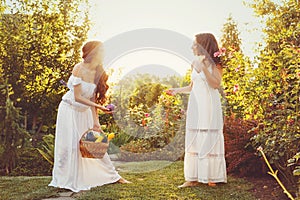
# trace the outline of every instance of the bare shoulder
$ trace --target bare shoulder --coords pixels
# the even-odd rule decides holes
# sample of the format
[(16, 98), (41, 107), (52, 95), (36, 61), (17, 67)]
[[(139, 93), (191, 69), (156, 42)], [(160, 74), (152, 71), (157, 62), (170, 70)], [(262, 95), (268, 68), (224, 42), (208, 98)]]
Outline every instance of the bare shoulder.
[(197, 66), (198, 62), (198, 60), (194, 59), (196, 60), (193, 60), (191, 65), (192, 67)]
[(82, 73), (81, 74), (82, 68), (82, 67), (81, 63), (79, 63), (75, 65), (72, 71), (72, 74), (77, 77), (81, 77)]

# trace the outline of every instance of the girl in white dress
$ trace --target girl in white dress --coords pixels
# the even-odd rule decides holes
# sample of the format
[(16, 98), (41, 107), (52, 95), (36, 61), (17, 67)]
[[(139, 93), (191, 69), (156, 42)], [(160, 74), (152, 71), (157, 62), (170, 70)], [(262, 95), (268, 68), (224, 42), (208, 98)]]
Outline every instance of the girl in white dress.
[(58, 109), (55, 138), (55, 149), (53, 173), (52, 180), (49, 186), (69, 189), (74, 192), (78, 192), (82, 190), (89, 190), (90, 188), (116, 182), (125, 183), (130, 183), (122, 178), (115, 169), (107, 152), (102, 159), (82, 158), (79, 148), (79, 141), (83, 133), (91, 128), (97, 131), (102, 131), (99, 122), (97, 114), (97, 109), (109, 113), (108, 109), (101, 105), (105, 102), (105, 94), (108, 88), (106, 82), (108, 77), (102, 66), (102, 54), (103, 50), (102, 43), (98, 41), (90, 41), (85, 44), (82, 49), (82, 54), (83, 62), (76, 64), (69, 79), (67, 84), (69, 91), (63, 97)]
[(188, 104), (186, 126), (185, 145), (184, 174), (186, 182), (179, 187), (197, 186), (199, 182), (208, 184), (210, 186), (216, 186), (216, 183), (221, 182), (227, 183), (226, 167), (224, 151), (223, 122), (220, 95), (218, 89), (220, 87), (222, 75), (220, 59), (219, 57), (214, 57), (215, 52), (219, 51), (218, 45), (214, 36), (209, 33), (195, 35), (195, 40), (192, 47), (193, 51), (197, 58), (192, 62), (191, 83), (189, 86), (180, 88), (172, 88), (167, 91), (169, 94), (174, 95), (177, 93), (190, 93)]

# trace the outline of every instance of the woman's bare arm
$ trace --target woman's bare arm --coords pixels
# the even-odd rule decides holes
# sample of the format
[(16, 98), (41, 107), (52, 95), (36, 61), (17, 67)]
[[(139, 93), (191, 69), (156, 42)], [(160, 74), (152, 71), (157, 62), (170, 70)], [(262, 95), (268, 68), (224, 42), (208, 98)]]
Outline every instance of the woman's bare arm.
[(217, 89), (220, 87), (222, 78), (222, 74), (221, 69), (220, 69), (217, 67), (213, 67), (213, 69), (212, 73), (209, 72), (207, 67), (203, 67), (202, 70), (206, 77), (208, 83), (212, 88)]

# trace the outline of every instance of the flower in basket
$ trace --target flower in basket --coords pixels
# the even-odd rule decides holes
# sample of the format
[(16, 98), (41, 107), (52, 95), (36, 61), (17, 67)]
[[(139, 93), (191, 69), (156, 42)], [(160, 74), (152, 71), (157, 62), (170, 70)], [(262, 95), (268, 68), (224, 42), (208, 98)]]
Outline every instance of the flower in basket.
[(98, 132), (93, 130), (88, 130), (88, 131), (84, 133), (79, 142), (80, 146), (80, 151), (83, 158), (103, 158), (103, 157), (107, 151), (109, 144), (108, 145), (108, 140), (106, 134), (102, 132)]
[(94, 131), (90, 131), (90, 133), (89, 131), (85, 137), (85, 141), (89, 141), (97, 143), (103, 142), (101, 143), (107, 143), (115, 137), (115, 134), (113, 133), (111, 133), (107, 135), (107, 134)]
[(115, 105), (113, 104), (109, 104), (105, 106), (105, 107), (111, 111), (113, 111), (115, 109)]
[(92, 131), (91, 131), (89, 132), (88, 132), (85, 138), (86, 141), (90, 141), (94, 142), (97, 138), (96, 137)]
[(98, 138), (94, 141), (97, 143), (99, 142), (106, 143), (107, 143), (108, 140), (106, 135), (103, 133), (98, 133), (96, 137)]
[(105, 135), (99, 135), (95, 141), (96, 143), (100, 142), (104, 142), (103, 141), (105, 137)]
[(115, 134), (114, 133), (110, 133), (109, 135), (108, 133), (108, 141), (112, 140), (115, 136)]

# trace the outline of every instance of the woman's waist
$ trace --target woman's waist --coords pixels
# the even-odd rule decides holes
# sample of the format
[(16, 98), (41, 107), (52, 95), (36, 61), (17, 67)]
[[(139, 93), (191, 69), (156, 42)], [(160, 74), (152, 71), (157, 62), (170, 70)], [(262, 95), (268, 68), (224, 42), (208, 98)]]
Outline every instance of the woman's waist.
[(91, 107), (86, 105), (75, 101), (75, 99), (68, 96), (64, 95), (61, 102), (62, 103), (66, 105), (71, 107), (73, 109), (81, 112), (85, 111)]
[(199, 92), (200, 91), (213, 93), (217, 94), (219, 93), (218, 89), (213, 88), (211, 87), (207, 84), (204, 84), (200, 83), (202, 84), (197, 84), (196, 82), (196, 85), (193, 81), (193, 86), (191, 91), (195, 92)]

